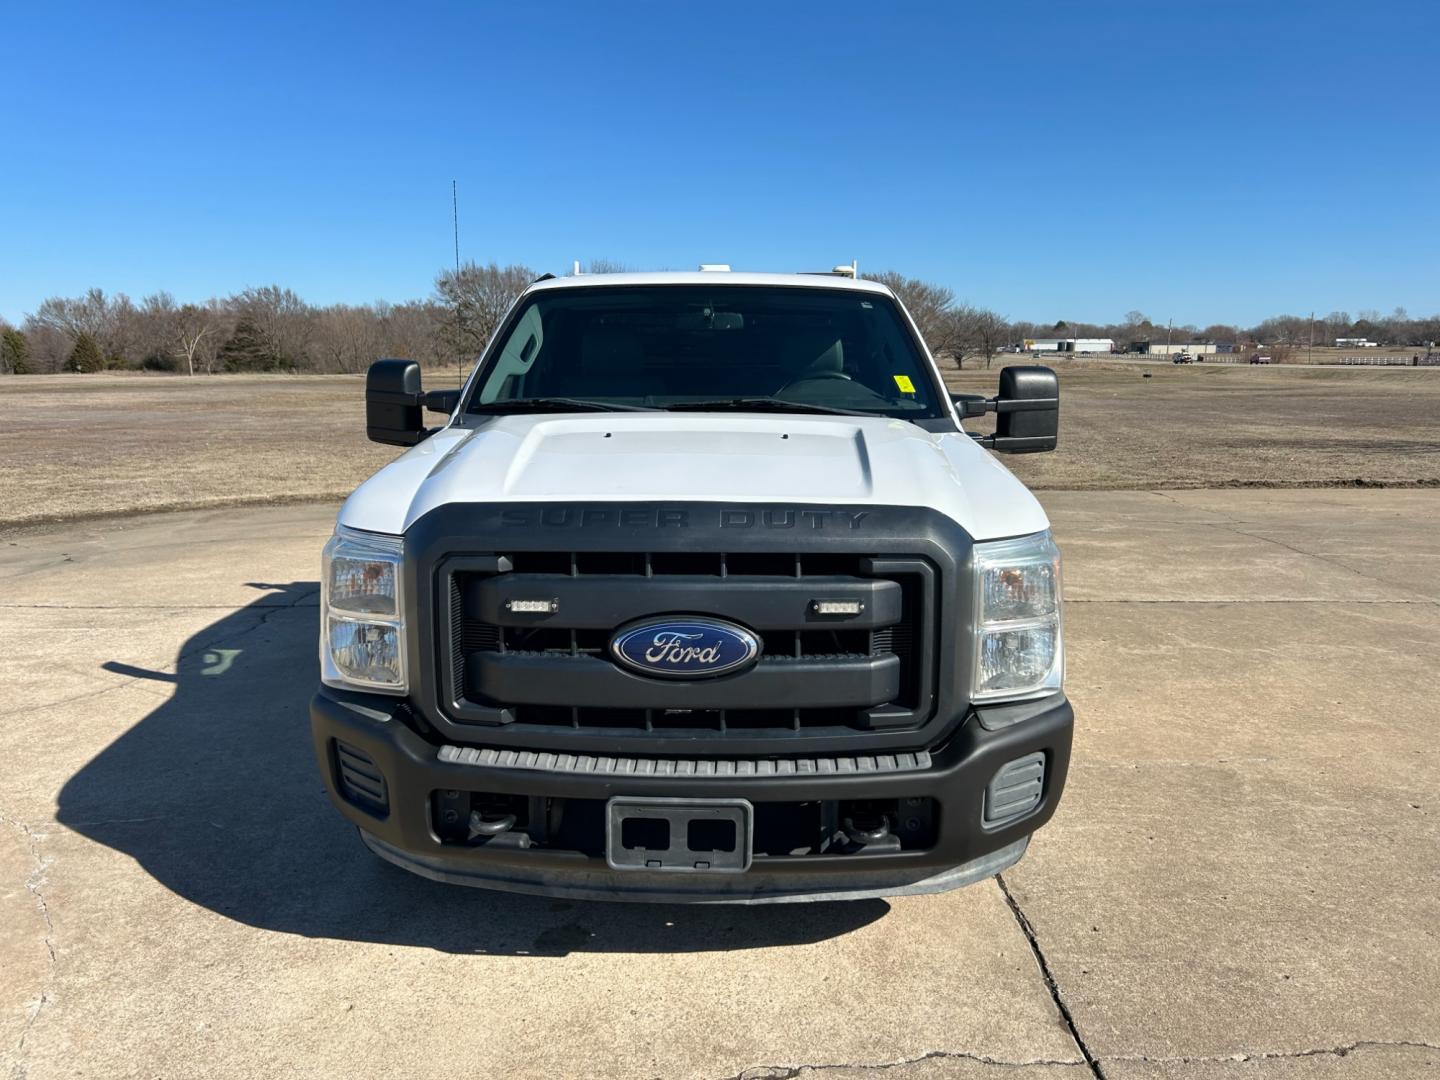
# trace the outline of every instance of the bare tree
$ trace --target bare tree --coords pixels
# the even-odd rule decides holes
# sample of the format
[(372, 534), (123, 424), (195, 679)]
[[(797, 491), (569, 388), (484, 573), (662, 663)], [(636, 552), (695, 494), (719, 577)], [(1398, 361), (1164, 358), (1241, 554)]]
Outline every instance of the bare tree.
[(987, 309), (981, 309), (975, 315), (973, 332), (978, 344), (978, 354), (985, 356), (986, 368), (990, 368), (994, 355), (1006, 344), (1010, 331), (1009, 325), (1003, 317)]
[(632, 272), (632, 268), (617, 260), (602, 258), (591, 260), (584, 264), (583, 272), (587, 274), (603, 274)]
[(168, 292), (162, 291), (143, 298), (138, 308), (133, 308), (127, 320), (132, 324), (126, 332), (127, 347), (134, 351), (121, 354), (127, 362), (138, 358), (142, 366), (171, 370), (176, 366), (176, 323), (178, 308), (174, 299)]
[(90, 289), (84, 296), (75, 298), (52, 297), (45, 299), (27, 321), (34, 326), (59, 330), (74, 339), (83, 333), (89, 334), (98, 340), (106, 331), (109, 318), (109, 304), (102, 290)]
[[(214, 372), (219, 367), (248, 371), (297, 370), (360, 371), (378, 355), (407, 356), (433, 368), (478, 355), (512, 302), (534, 277), (527, 267), (468, 264), (438, 276), (432, 298), (398, 303), (311, 307), (292, 291), (278, 286), (248, 289), (228, 299), (182, 304), (162, 291), (133, 304), (127, 296), (92, 289), (77, 297), (49, 297), (26, 318), (11, 343), (25, 342), (24, 369), (44, 373), (67, 370), (80, 335), (88, 335), (84, 364), (93, 367), (96, 349), (102, 366)], [(998, 350), (1010, 342), (1047, 336), (1108, 337), (1124, 342), (1167, 334), (1137, 309), (1125, 313), (1120, 322), (1093, 324), (1070, 320), (1008, 323), (995, 313), (957, 302), (950, 288), (887, 271), (873, 278), (893, 289), (913, 316), (932, 353), (962, 366), (967, 359), (985, 356), (989, 367)], [(1386, 316), (1377, 311), (1333, 311), (1322, 318), (1281, 314), (1248, 329), (1217, 322), (1200, 329), (1191, 324), (1173, 326), (1174, 341), (1260, 342), (1268, 346), (1327, 342), (1346, 337), (1367, 338), (1376, 343), (1422, 347), (1440, 340), (1440, 314), (1414, 318), (1402, 307)], [(593, 260), (591, 272), (625, 269), (613, 260)], [(0, 360), (0, 371), (15, 369), (8, 355)]]
[(248, 321), (253, 328), (266, 366), (273, 369), (305, 367), (312, 332), (309, 307), (290, 289), (272, 285), (258, 288), (248, 288), (230, 299), (230, 306), (238, 317)]
[(502, 268), (493, 262), (486, 265), (467, 262), (458, 271), (446, 270), (437, 275), (435, 286), (437, 299), (451, 311), (451, 318), (441, 330), (442, 337), (456, 358), (472, 358), (480, 353), (506, 312), (520, 294), (535, 278), (534, 270), (520, 265), (508, 265)]
[(441, 366), (453, 360), (453, 352), (444, 339), (442, 331), (446, 324), (454, 325), (453, 314), (438, 304), (430, 301), (411, 301), (393, 306), (388, 305), (378, 315), (381, 333), (381, 342), (377, 350), (378, 355), (412, 358), (427, 366)]
[(106, 363), (115, 363), (131, 352), (136, 334), (137, 310), (127, 296), (120, 294), (108, 299), (102, 290), (95, 288), (76, 298), (51, 297), (46, 299), (27, 320), (27, 329), (58, 331), (66, 337), (66, 359), (81, 335), (87, 335)]
[(315, 312), (315, 328), (314, 341), (317, 352), (328, 360), (335, 371), (346, 373), (359, 372), (380, 355), (382, 328), (374, 310), (365, 306), (333, 305)]
[(976, 330), (976, 322), (980, 313), (978, 309), (968, 304), (953, 305), (947, 312), (941, 337), (943, 344), (935, 350), (937, 357), (942, 354), (950, 356), (962, 371), (965, 357), (979, 355), (980, 343)]
[(948, 324), (947, 314), (955, 299), (954, 292), (950, 288), (913, 278), (908, 278), (894, 271), (884, 271), (876, 274), (867, 274), (866, 278), (887, 286), (895, 293), (914, 320), (922, 336), (933, 352), (950, 351), (943, 347), (947, 342), (947, 333), (951, 328)]
[[(203, 355), (202, 350), (208, 339), (211, 346), (215, 346), (213, 338), (217, 337), (224, 322), (224, 313), (218, 302), (212, 300), (207, 305), (185, 304), (175, 311), (171, 328), (180, 353), (184, 358), (189, 376), (194, 376), (196, 360)], [(210, 361), (206, 368), (212, 368), (216, 349), (212, 347), (208, 353)]]

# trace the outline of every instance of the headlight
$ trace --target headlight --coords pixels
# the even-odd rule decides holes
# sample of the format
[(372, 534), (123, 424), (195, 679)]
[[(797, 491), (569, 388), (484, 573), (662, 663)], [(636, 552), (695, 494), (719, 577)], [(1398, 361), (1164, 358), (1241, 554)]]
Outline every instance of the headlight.
[(406, 692), (405, 641), (401, 580), (402, 541), (396, 537), (360, 532), (340, 527), (323, 552), (321, 613), (322, 617), (320, 656), (323, 683), (344, 688), (363, 688), (399, 694)]
[(1024, 538), (976, 545), (974, 551), (976, 582), (976, 658), (971, 700), (1012, 699), (1041, 696), (1060, 690), (1063, 680), (1060, 556), (1048, 531)]

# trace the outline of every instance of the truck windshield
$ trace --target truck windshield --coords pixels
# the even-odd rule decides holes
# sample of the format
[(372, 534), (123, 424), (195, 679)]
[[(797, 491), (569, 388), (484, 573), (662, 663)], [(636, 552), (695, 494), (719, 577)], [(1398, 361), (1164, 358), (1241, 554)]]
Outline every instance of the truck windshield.
[(598, 406), (781, 411), (791, 402), (798, 412), (851, 412), (917, 419), (943, 416), (932, 377), (917, 342), (893, 301), (884, 295), (843, 289), (770, 286), (657, 285), (653, 286), (590, 286), (539, 291), (510, 318), (490, 354), (468, 402), (470, 412), (502, 413), (510, 401), (519, 409), (545, 400), (566, 399)]

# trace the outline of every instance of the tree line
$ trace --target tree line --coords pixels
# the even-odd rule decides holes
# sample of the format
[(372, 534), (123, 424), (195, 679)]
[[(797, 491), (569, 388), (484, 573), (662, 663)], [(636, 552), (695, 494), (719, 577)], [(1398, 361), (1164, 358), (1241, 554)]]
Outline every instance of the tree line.
[[(527, 266), (470, 263), (438, 274), (430, 297), (398, 303), (310, 305), (291, 290), (274, 284), (199, 303), (181, 303), (164, 291), (136, 301), (93, 288), (80, 297), (49, 297), (17, 327), (0, 322), (0, 374), (145, 370), (195, 375), (228, 372), (360, 373), (379, 356), (403, 356), (430, 366), (467, 363), (477, 357), (515, 297), (538, 275)], [(1440, 316), (1413, 319), (1400, 307), (1390, 314), (1333, 312), (1323, 317), (1281, 315), (1246, 329), (1228, 324), (1165, 326), (1131, 310), (1120, 322), (1101, 324), (1060, 319), (1050, 323), (1015, 321), (958, 299), (948, 287), (889, 271), (865, 276), (889, 285), (908, 307), (931, 349), (962, 367), (1019, 346), (1026, 338), (1073, 337), (1112, 338), (1120, 348), (1142, 340), (1280, 345), (1328, 344), (1341, 337), (1361, 337), (1386, 345), (1417, 346), (1440, 340)], [(624, 269), (606, 259), (589, 264), (589, 273)]]

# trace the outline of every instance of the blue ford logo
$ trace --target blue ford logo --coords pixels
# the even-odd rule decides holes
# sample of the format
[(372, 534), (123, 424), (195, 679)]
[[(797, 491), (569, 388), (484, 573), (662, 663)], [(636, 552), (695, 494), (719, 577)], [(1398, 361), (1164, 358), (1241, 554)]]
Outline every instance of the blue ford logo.
[(735, 672), (750, 665), (759, 657), (760, 644), (755, 635), (738, 625), (720, 620), (697, 617), (667, 617), (647, 620), (621, 628), (611, 642), (611, 653), (620, 664), (643, 674), (662, 677), (695, 679)]

